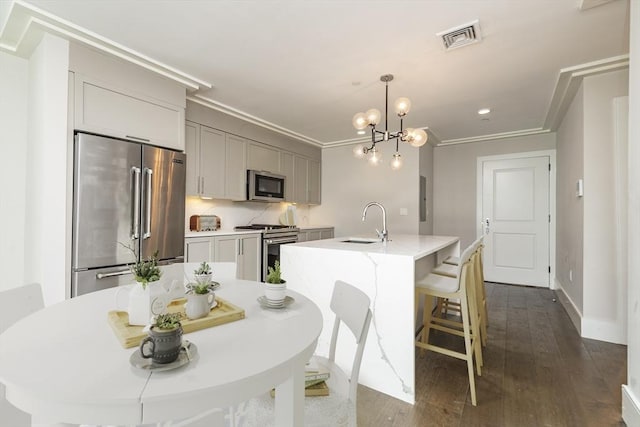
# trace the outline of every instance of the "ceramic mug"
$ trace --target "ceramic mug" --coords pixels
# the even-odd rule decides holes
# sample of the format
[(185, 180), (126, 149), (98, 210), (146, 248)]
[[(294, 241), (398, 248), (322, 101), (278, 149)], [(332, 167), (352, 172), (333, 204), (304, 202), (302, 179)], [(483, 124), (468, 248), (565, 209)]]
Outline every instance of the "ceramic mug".
[(187, 294), (187, 301), (185, 305), (185, 313), (189, 319), (196, 319), (204, 317), (208, 315), (215, 303), (215, 295), (212, 291), (207, 294)]
[(143, 339), (139, 347), (142, 358), (151, 358), (154, 363), (165, 364), (173, 362), (178, 358), (182, 345), (182, 335), (183, 331), (181, 326), (170, 330), (164, 330), (153, 326), (150, 329), (147, 337)]

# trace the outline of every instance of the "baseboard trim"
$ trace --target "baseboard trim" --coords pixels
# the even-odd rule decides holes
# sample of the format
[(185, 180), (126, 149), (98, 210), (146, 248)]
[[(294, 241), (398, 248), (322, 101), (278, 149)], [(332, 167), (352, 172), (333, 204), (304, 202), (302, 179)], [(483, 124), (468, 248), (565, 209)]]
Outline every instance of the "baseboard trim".
[(563, 288), (561, 283), (556, 279), (554, 280), (556, 287), (555, 291), (557, 298), (563, 306), (571, 320), (578, 333), (582, 336), (582, 315), (573, 302), (568, 296), (565, 292)]
[(623, 384), (622, 387), (622, 417), (627, 426), (640, 426), (640, 403), (633, 392), (628, 386)]

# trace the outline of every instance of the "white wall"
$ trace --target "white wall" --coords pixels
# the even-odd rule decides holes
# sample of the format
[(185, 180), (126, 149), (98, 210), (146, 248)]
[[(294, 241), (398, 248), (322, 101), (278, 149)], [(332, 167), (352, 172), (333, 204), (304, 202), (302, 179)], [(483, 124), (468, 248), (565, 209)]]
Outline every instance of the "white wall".
[[(363, 208), (368, 202), (375, 201), (380, 203), (385, 207), (387, 214), (387, 226), (390, 239), (396, 234), (419, 234), (418, 194), (419, 180), (419, 150), (404, 144), (399, 148), (405, 165), (397, 171), (391, 170), (389, 163), (395, 150), (395, 143), (387, 142), (378, 144), (383, 156), (383, 164), (373, 167), (365, 159), (358, 159), (353, 156), (352, 145), (322, 149), (322, 205), (311, 207), (311, 218), (313, 222), (335, 226), (335, 236), (360, 235), (375, 237), (375, 229), (382, 230), (382, 216), (379, 208), (373, 207), (368, 210), (365, 223), (361, 220)], [(407, 216), (400, 216), (400, 208), (407, 208)]]
[[(583, 238), (584, 234), (583, 217), (583, 198), (576, 197), (576, 181), (584, 177), (584, 152), (583, 148), (584, 134), (584, 91), (582, 85), (574, 98), (557, 132), (557, 152), (556, 211), (557, 215), (556, 230), (556, 280), (558, 285), (568, 297), (581, 318), (583, 310)], [(580, 329), (580, 321), (576, 326)]]
[(27, 138), (28, 61), (19, 57), (0, 52), (0, 149), (5, 160), (0, 170), (0, 223), (2, 227), (0, 242), (0, 270), (4, 272), (0, 284), (0, 291), (24, 284), (24, 267), (25, 197)]
[(629, 188), (628, 225), (628, 336), (627, 363), (627, 385), (623, 387), (622, 414), (627, 426), (640, 426), (640, 277), (640, 209), (640, 121), (636, 119), (640, 116), (640, 2), (632, 1), (630, 5), (630, 42), (629, 117), (636, 118), (629, 121), (629, 175), (628, 184)]
[(71, 250), (67, 246), (67, 152), (68, 65), (69, 45), (67, 41), (45, 33), (40, 43), (33, 52), (29, 60), (28, 136), (26, 171), (25, 236), (25, 266), (24, 281), (29, 282), (38, 282), (42, 285), (45, 303), (47, 305), (66, 299), (67, 253)]
[(626, 311), (621, 299), (626, 300), (626, 278), (618, 277), (616, 261), (618, 256), (627, 256), (617, 252), (616, 238), (619, 227), (616, 209), (619, 205), (616, 201), (616, 174), (618, 170), (615, 154), (614, 98), (628, 94), (628, 72), (624, 70), (584, 78), (584, 196), (583, 305), (582, 336), (617, 343), (626, 343)]
[(429, 144), (427, 144), (420, 148), (419, 173), (422, 176), (426, 178), (426, 221), (419, 221), (419, 233), (425, 235), (429, 235), (433, 234), (433, 181), (434, 147)]
[(434, 226), (434, 234), (460, 236), (462, 248), (470, 244), (476, 239), (476, 199), (477, 157), (543, 150), (555, 149), (555, 133), (546, 134), (504, 139), (475, 143), (439, 146), (434, 149), (434, 187), (433, 192)]

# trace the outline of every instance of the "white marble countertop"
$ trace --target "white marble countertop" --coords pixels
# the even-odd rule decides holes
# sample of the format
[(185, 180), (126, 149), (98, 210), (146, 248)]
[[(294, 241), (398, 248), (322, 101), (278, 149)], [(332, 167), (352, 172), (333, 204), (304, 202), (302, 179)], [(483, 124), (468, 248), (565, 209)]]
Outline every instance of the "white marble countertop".
[(192, 231), (185, 232), (185, 238), (202, 237), (209, 237), (230, 235), (251, 234), (262, 233), (262, 230), (248, 230), (236, 231), (232, 229), (220, 229), (222, 230), (212, 231), (190, 232)]
[(450, 236), (416, 235), (401, 234), (397, 234), (391, 236), (389, 241), (385, 243), (381, 242), (369, 243), (348, 243), (344, 241), (352, 237), (361, 238), (372, 238), (372, 236), (350, 236), (291, 244), (291, 246), (322, 249), (394, 255), (409, 256), (416, 260), (433, 253), (458, 241), (460, 237)]

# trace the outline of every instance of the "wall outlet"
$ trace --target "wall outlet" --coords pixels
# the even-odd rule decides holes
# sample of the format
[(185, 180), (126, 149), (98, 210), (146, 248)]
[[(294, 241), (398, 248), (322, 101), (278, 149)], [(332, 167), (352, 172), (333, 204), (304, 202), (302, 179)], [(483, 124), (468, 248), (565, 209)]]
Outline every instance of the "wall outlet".
[(569, 279), (571, 283), (573, 280), (573, 272), (571, 268), (569, 271)]
[(407, 216), (408, 214), (408, 209), (406, 208), (400, 208), (400, 216)]

